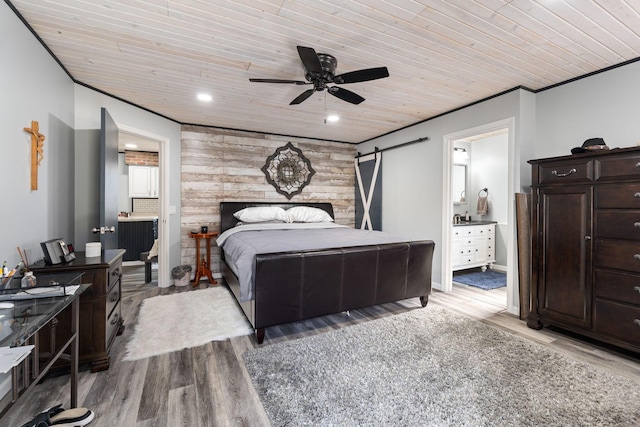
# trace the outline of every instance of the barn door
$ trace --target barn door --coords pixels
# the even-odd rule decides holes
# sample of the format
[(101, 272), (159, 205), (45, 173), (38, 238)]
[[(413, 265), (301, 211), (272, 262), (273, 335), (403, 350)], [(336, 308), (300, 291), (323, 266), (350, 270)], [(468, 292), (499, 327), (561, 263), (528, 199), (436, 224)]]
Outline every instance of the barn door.
[(382, 230), (382, 199), (381, 180), (382, 170), (381, 166), (382, 154), (378, 152), (355, 158), (356, 184), (356, 208), (355, 212), (356, 216), (356, 220), (355, 227), (368, 230)]

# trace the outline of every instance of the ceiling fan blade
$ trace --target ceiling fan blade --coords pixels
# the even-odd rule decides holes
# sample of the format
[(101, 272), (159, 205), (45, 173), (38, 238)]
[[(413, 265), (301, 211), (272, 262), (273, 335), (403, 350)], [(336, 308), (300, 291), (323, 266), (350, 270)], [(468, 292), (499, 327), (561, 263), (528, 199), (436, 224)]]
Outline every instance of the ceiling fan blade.
[(310, 74), (321, 75), (323, 74), (322, 66), (315, 50), (309, 47), (297, 46), (297, 49), (301, 60), (305, 68)]
[(301, 103), (311, 96), (315, 91), (315, 89), (309, 89), (301, 94), (296, 98), (292, 101), (291, 101), (289, 105), (296, 105)]
[(333, 82), (338, 84), (347, 83), (352, 83), (368, 81), (383, 78), (389, 77), (389, 73), (387, 67), (378, 67), (376, 68), (372, 68), (359, 70), (346, 73), (338, 75), (334, 77)]
[(366, 99), (353, 92), (336, 86), (328, 87), (328, 92), (332, 95), (347, 102), (358, 105)]
[(293, 84), (300, 85), (309, 84), (311, 83), (303, 81), (295, 80), (271, 79), (251, 78), (250, 78), (250, 82), (271, 83), (278, 83)]

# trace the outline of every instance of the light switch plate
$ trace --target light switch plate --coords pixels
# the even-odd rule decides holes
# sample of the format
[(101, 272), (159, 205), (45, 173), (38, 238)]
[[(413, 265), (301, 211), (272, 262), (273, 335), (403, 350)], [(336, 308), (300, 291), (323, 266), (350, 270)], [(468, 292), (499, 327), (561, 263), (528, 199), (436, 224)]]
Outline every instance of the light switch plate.
[(169, 213), (170, 215), (174, 215), (177, 214), (177, 210), (175, 205), (170, 205), (169, 208)]

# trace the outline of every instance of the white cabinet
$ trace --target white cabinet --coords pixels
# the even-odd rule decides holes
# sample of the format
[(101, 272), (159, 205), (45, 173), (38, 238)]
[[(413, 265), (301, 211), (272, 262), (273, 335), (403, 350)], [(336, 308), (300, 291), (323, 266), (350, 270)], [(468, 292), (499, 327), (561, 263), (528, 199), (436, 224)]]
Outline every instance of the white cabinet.
[(481, 267), (483, 271), (495, 261), (495, 223), (490, 224), (454, 226), (452, 240), (452, 270), (454, 271), (477, 267)]
[(129, 198), (157, 198), (159, 193), (158, 190), (158, 184), (159, 168), (151, 166), (133, 166), (129, 166)]

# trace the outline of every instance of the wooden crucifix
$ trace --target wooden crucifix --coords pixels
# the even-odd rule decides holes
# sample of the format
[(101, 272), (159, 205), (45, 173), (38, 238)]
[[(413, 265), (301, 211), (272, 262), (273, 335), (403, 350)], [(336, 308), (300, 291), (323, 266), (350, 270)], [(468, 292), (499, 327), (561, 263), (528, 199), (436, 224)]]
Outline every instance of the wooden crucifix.
[(39, 125), (37, 121), (31, 121), (31, 128), (24, 128), (24, 131), (31, 134), (31, 190), (38, 190), (38, 168), (44, 157), (44, 153), (43, 149), (45, 137), (39, 131)]

